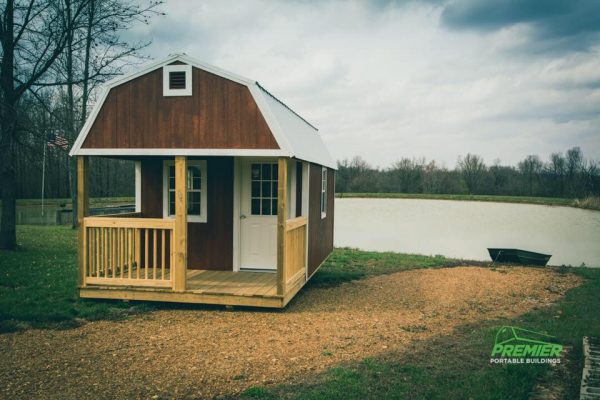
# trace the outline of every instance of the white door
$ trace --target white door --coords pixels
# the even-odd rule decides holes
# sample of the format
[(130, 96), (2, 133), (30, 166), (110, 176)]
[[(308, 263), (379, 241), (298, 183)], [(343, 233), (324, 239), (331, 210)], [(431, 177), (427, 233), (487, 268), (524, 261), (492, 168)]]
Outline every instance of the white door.
[(269, 161), (244, 161), (242, 165), (242, 182), (240, 220), (241, 238), (241, 269), (276, 269), (277, 251), (277, 200), (278, 178), (278, 167), (277, 162)]

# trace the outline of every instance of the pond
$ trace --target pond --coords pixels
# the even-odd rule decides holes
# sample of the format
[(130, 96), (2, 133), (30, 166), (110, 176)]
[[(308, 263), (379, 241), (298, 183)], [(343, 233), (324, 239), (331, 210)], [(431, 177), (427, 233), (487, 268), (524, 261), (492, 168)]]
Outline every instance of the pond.
[(489, 260), (488, 247), (520, 248), (553, 255), (548, 264), (579, 266), (583, 263), (588, 266), (600, 267), (600, 212), (566, 207), (486, 202), (411, 199), (335, 199), (335, 247), (345, 246), (374, 251), (390, 251), (431, 255), (442, 255), (450, 257), (477, 260)]

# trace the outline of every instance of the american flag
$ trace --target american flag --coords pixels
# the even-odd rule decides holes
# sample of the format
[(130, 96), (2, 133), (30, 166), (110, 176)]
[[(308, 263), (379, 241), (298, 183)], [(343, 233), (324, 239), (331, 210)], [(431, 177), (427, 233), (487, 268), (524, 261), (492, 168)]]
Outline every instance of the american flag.
[(48, 147), (54, 148), (57, 147), (66, 150), (68, 149), (69, 143), (67, 139), (63, 136), (59, 134), (55, 133), (48, 133), (47, 136), (47, 143)]

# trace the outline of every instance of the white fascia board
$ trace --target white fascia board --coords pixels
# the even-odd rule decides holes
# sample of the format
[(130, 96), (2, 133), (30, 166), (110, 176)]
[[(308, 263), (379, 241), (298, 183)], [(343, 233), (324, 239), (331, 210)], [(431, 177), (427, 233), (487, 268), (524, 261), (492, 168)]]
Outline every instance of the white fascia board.
[(104, 103), (108, 95), (110, 88), (106, 87), (108, 88), (104, 88), (86, 121), (80, 132), (69, 153), (69, 156), (79, 155), (80, 150), (82, 145), (86, 138), (92, 126), (96, 119), (98, 114)]
[(100, 149), (79, 149), (75, 155), (96, 156), (237, 156), (260, 157), (290, 157), (289, 153), (281, 150), (273, 149), (182, 149), (160, 148), (132, 148), (128, 149), (120, 148), (114, 148), (110, 149), (102, 148)]
[(286, 151), (289, 155), (289, 157), (294, 157), (293, 150), (280, 124), (273, 114), (270, 107), (265, 101), (263, 92), (254, 81), (253, 84), (248, 86), (249, 90), (259, 109), (266, 121), (280, 149)]

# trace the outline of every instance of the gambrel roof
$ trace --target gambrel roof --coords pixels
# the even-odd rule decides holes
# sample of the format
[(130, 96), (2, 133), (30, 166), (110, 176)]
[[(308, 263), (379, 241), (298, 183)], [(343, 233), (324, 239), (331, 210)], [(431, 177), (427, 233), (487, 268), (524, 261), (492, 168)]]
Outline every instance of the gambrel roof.
[[(258, 82), (221, 69), (194, 59), (184, 54), (176, 54), (159, 61), (151, 62), (135, 72), (116, 78), (108, 82), (88, 118), (72, 148), (70, 155), (124, 155), (133, 156), (156, 155), (169, 155), (212, 156), (216, 155), (231, 156), (259, 156), (292, 157), (333, 168), (337, 168), (335, 164), (323, 142), (318, 130), (311, 124), (261, 86)], [(175, 62), (183, 63), (240, 84), (246, 86), (264, 118), (278, 145), (279, 149), (205, 148), (89, 148), (83, 147), (84, 142), (94, 123), (111, 89)]]

